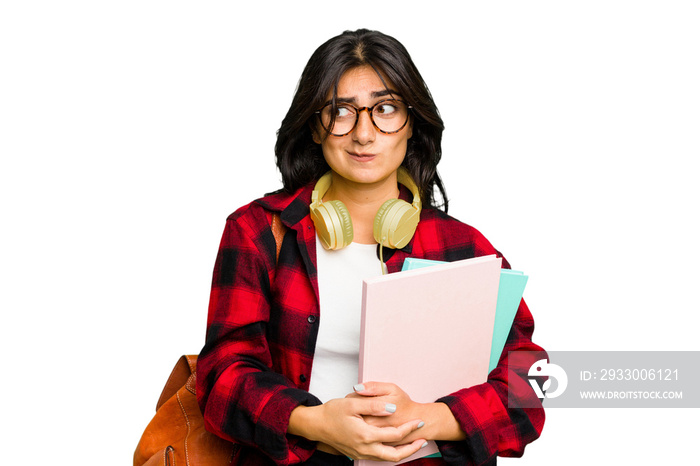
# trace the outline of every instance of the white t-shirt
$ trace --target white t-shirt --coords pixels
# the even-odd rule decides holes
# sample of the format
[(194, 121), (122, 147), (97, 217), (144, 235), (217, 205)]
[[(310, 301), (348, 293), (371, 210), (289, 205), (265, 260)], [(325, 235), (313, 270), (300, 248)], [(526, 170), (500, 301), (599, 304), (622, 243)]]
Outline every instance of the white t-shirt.
[(353, 391), (353, 387), (358, 381), (359, 347), (362, 293), (362, 279), (382, 275), (382, 265), (377, 256), (377, 245), (353, 243), (342, 249), (333, 251), (325, 250), (316, 237), (318, 283), (319, 287), (320, 307), (319, 329), (310, 380), (310, 393), (318, 397), (324, 403), (334, 398), (342, 398)]

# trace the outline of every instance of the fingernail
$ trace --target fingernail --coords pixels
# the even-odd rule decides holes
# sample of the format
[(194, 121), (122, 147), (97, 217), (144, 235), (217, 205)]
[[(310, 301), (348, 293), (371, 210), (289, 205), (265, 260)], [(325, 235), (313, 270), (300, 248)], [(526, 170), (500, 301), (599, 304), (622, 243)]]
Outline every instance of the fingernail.
[(386, 404), (385, 405), (385, 410), (390, 413), (395, 413), (397, 408), (395, 404), (388, 403)]
[(423, 443), (421, 447), (422, 448), (424, 448), (428, 446), (428, 442), (427, 441)]
[(418, 424), (417, 428), (420, 428), (424, 426), (426, 424), (422, 421)]
[(365, 390), (365, 386), (362, 384), (357, 384), (353, 386), (354, 391), (358, 392), (359, 391), (363, 391)]

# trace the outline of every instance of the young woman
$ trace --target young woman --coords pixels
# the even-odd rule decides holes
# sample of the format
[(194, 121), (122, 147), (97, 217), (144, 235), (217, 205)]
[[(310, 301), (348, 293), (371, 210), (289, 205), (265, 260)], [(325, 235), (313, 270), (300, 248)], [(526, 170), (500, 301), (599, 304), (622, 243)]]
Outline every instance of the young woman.
[[(399, 271), (406, 257), (451, 261), (498, 253), (478, 231), (448, 216), (445, 190), (436, 168), (441, 156), (442, 121), (428, 89), (404, 47), (397, 40), (375, 31), (359, 30), (334, 37), (317, 49), (307, 64), (289, 110), (278, 133), (276, 154), (285, 189), (244, 206), (228, 218), (215, 266), (205, 345), (198, 360), (198, 397), (208, 430), (237, 444), (234, 463), (250, 465), (287, 464), (352, 464), (349, 458), (397, 461), (417, 452), (428, 440), (437, 440), (442, 457), (419, 459), (407, 464), (495, 464), (495, 456), (521, 456), (525, 445), (538, 437), (544, 424), (544, 410), (508, 408), (508, 386), (528, 387), (526, 364), (508, 368), (508, 351), (542, 351), (524, 362), (532, 364), (545, 353), (531, 341), (534, 323), (527, 307), (522, 301), (498, 367), (492, 371), (486, 383), (448, 394), (433, 403), (417, 403), (391, 381), (375, 381), (357, 385), (362, 278)], [(285, 234), (278, 253), (271, 223), (279, 221)], [(439, 193), (444, 211), (439, 209), (434, 195)], [(537, 399), (531, 389), (519, 394)]]

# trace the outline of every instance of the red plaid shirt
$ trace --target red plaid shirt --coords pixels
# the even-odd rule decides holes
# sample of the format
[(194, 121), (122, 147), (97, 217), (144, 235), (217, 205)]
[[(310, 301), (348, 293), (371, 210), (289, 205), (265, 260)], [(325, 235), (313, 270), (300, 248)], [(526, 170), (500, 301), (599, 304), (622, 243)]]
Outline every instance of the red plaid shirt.
[[(315, 230), (309, 215), (311, 184), (292, 195), (281, 193), (265, 197), (239, 209), (228, 218), (214, 269), (205, 345), (198, 359), (197, 393), (207, 429), (239, 445), (238, 460), (247, 465), (295, 464), (305, 462), (314, 453), (315, 443), (286, 433), (291, 411), (299, 405), (317, 405), (321, 402), (308, 391), (319, 319), (319, 298), (316, 262)], [(521, 386), (526, 396), (536, 397), (525, 379), (529, 365), (546, 354), (515, 368), (507, 366), (507, 353), (514, 350), (543, 351), (530, 340), (535, 324), (526, 304), (522, 300), (498, 368), (491, 372), (486, 383), (461, 390), (437, 400), (447, 404), (468, 437), (462, 442), (438, 442), (443, 458), (422, 458), (409, 464), (418, 466), (444, 464), (473, 465), (495, 464), (495, 456), (521, 456), (526, 444), (536, 439), (543, 428), (544, 409), (507, 409), (509, 377), (511, 386)], [(451, 261), (498, 253), (478, 231), (435, 209), (425, 208), (412, 241), (402, 250), (385, 250), (384, 258), (390, 272), (399, 271), (406, 257)], [(270, 227), (271, 212), (278, 212), (287, 229), (277, 260), (275, 240)], [(402, 188), (402, 197), (407, 198), (411, 195)], [(510, 267), (504, 258), (503, 267)]]

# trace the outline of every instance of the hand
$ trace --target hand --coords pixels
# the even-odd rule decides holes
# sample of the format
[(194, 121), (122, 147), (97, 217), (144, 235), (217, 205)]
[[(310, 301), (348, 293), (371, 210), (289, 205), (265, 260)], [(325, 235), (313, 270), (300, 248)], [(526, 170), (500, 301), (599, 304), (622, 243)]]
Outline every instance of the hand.
[(404, 439), (418, 429), (422, 422), (418, 419), (413, 419), (395, 426), (380, 427), (367, 424), (364, 417), (377, 418), (394, 416), (394, 407), (377, 399), (359, 398), (333, 399), (322, 405), (312, 407), (300, 406), (293, 410), (290, 419), (288, 432), (320, 443), (322, 448), (329, 452), (328, 446), (353, 459), (366, 459), (397, 462), (415, 453), (426, 443), (424, 438), (416, 438), (408, 444)]
[(379, 427), (396, 427), (412, 419), (422, 419), (422, 404), (414, 402), (400, 387), (392, 383), (374, 382), (368, 382), (363, 384), (359, 384), (354, 387), (354, 392), (346, 396), (346, 398), (363, 399), (372, 398), (379, 402), (388, 403), (394, 405), (396, 409), (395, 413), (391, 416), (378, 416), (368, 415), (364, 416), (365, 421), (371, 425)]
[(426, 424), (417, 432), (413, 432), (401, 441), (406, 442), (414, 442), (419, 435), (421, 439), (434, 440), (456, 441), (465, 440), (466, 435), (447, 405), (443, 403), (419, 403), (412, 400), (401, 388), (394, 384), (377, 382), (367, 382), (354, 386), (355, 392), (345, 396), (350, 399), (369, 398), (378, 401), (392, 404), (396, 406), (396, 413), (389, 417), (383, 417), (368, 415), (364, 416), (364, 420), (370, 425), (381, 427), (396, 426), (410, 419), (421, 419)]

